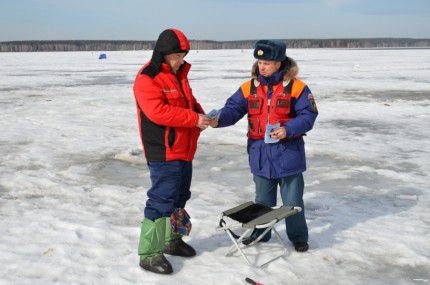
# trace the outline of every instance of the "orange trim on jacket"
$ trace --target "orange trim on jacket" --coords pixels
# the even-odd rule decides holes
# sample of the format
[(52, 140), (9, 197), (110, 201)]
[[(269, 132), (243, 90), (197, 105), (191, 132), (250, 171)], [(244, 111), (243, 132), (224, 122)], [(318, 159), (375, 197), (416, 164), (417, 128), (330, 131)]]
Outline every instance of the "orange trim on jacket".
[(247, 98), (248, 104), (248, 132), (247, 136), (252, 139), (263, 139), (266, 131), (266, 125), (269, 123), (273, 125), (279, 122), (282, 127), (289, 121), (296, 117), (292, 106), (292, 98), (296, 99), (299, 97), (306, 85), (305, 83), (297, 79), (295, 79), (286, 84), (286, 82), (281, 82), (273, 86), (273, 91), (270, 102), (267, 97), (267, 88), (259, 83), (257, 79), (253, 79), (242, 84), (241, 88), (244, 98)]

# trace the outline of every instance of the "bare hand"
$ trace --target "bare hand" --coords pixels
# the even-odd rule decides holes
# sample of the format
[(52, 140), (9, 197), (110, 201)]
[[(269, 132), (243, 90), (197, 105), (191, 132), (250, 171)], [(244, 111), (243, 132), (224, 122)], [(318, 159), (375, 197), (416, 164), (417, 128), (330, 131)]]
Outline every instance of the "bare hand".
[(210, 121), (210, 125), (212, 128), (216, 128), (218, 125), (218, 117), (216, 117), (216, 118)]
[(285, 128), (283, 127), (279, 127), (281, 128), (278, 128), (274, 130), (270, 133), (271, 138), (274, 139), (283, 139), (287, 137), (287, 133)]
[(196, 126), (202, 130), (204, 130), (208, 127), (211, 122), (209, 118), (207, 118), (203, 115), (202, 114), (198, 114), (199, 118)]

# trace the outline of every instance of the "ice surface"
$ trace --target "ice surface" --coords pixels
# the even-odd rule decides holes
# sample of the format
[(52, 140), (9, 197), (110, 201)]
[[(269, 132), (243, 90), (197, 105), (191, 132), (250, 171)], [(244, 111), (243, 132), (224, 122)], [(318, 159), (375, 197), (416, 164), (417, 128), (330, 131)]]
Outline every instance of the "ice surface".
[[(189, 260), (170, 256), (176, 274), (166, 277), (144, 272), (138, 268), (137, 244), (149, 180), (148, 171), (141, 152), (132, 86), (136, 72), (150, 57), (151, 51), (108, 52), (108, 60), (98, 61), (98, 52), (42, 53), (0, 53), (0, 253), (0, 284), (44, 284), (57, 282), (67, 284), (244, 284), (245, 276), (266, 284), (424, 284), (430, 281), (430, 192), (429, 188), (430, 120), (430, 50), (362, 50), (292, 49), (287, 52), (299, 63), (301, 79), (308, 83), (316, 100), (320, 114), (314, 129), (305, 137), (309, 169), (305, 174), (305, 205), (310, 234), (310, 252), (303, 254), (292, 252), (261, 270), (250, 269), (239, 256), (224, 257), (230, 243), (225, 235), (215, 230), (219, 212), (254, 198), (254, 189), (246, 152), (246, 120), (241, 120), (235, 127), (207, 130), (202, 134), (194, 165), (193, 195), (187, 207), (193, 222), (193, 231), (187, 241), (197, 249), (198, 256)], [(188, 61), (193, 64), (189, 79), (195, 95), (207, 111), (221, 108), (225, 101), (249, 76), (253, 60), (251, 50), (190, 51)], [(274, 241), (249, 252), (251, 257), (265, 259), (278, 248)], [(277, 227), (286, 239), (283, 223)]]

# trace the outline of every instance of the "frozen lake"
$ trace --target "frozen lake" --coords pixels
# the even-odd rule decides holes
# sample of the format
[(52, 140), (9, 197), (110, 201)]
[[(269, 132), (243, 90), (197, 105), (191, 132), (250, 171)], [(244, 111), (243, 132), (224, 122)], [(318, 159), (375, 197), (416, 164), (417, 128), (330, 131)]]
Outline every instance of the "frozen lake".
[[(136, 72), (150, 57), (151, 51), (108, 52), (108, 60), (99, 61), (97, 52), (42, 53), (0, 53), (0, 284), (45, 284), (49, 283), (98, 284), (244, 284), (245, 276), (266, 284), (430, 284), (430, 93), (430, 50), (365, 50), (293, 49), (286, 52), (299, 63), (301, 77), (313, 91), (320, 113), (314, 128), (305, 139), (309, 168), (305, 175), (305, 204), (310, 236), (310, 252), (303, 254), (292, 252), (287, 256), (257, 271), (245, 265), (240, 256), (224, 257), (231, 243), (224, 234), (215, 230), (220, 212), (245, 201), (254, 200), (254, 189), (246, 152), (246, 118), (231, 128), (207, 130), (202, 134), (195, 160), (191, 199), (187, 207), (193, 221), (193, 231), (187, 241), (197, 249), (199, 255), (191, 260), (168, 256), (176, 272), (167, 278), (143, 271), (138, 267), (137, 245), (149, 181), (148, 171), (141, 150), (132, 86)], [(249, 76), (253, 59), (251, 50), (219, 50), (215, 51), (191, 51), (186, 59), (191, 63), (190, 82), (195, 96), (207, 111), (222, 107), (225, 101)], [(250, 252), (251, 257), (264, 259), (279, 248), (274, 240)], [(285, 239), (284, 223), (277, 227)]]

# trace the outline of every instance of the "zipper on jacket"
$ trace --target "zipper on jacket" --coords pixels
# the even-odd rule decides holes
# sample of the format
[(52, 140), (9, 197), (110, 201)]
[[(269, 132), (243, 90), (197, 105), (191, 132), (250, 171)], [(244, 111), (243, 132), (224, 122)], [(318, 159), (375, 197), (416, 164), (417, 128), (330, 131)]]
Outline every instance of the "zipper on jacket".
[(260, 135), (262, 133), (261, 124), (260, 118), (257, 118), (258, 124), (257, 122), (258, 126), (258, 134)]

